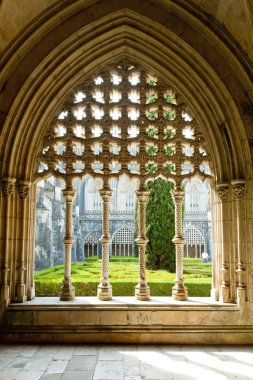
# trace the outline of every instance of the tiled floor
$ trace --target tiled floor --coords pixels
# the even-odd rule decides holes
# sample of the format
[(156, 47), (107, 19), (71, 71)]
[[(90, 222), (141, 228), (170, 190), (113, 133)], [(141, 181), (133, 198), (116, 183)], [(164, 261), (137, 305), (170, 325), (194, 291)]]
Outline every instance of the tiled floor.
[(253, 379), (253, 346), (185, 346), (181, 345), (147, 346), (100, 346), (78, 345), (7, 345), (0, 345), (0, 380), (111, 380), (176, 380), (180, 379), (185, 380), (202, 379), (200, 380)]

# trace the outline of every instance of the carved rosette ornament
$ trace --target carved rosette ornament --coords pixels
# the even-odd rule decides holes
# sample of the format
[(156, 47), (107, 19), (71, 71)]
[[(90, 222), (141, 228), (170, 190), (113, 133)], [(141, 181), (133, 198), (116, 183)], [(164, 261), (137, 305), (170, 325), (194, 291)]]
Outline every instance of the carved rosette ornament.
[[(111, 177), (117, 179), (122, 175), (127, 175), (130, 179), (135, 178), (142, 184), (160, 177), (173, 182), (179, 187), (185, 179), (189, 179), (195, 176), (203, 180), (212, 178), (211, 169), (211, 160), (208, 153), (204, 137), (200, 132), (199, 123), (181, 97), (170, 84), (166, 84), (155, 74), (147, 71), (137, 63), (123, 59), (102, 69), (86, 78), (73, 89), (67, 100), (63, 104), (59, 114), (55, 116), (49, 125), (45, 134), (41, 151), (37, 157), (38, 161), (36, 178), (44, 178), (50, 175), (67, 181), (89, 175), (94, 179), (100, 178), (106, 185)], [(102, 276), (98, 291), (99, 299), (109, 299), (111, 295), (111, 289), (108, 276), (109, 234), (106, 230), (109, 219), (108, 194), (102, 192), (104, 232), (101, 241), (103, 247)], [(146, 284), (144, 275), (145, 269), (144, 262), (146, 240), (145, 233), (140, 232), (140, 237), (137, 242), (140, 255), (140, 281), (136, 289), (136, 297), (142, 298), (137, 293), (145, 288), (144, 297), (149, 297), (149, 289)], [(176, 241), (178, 261), (180, 268), (178, 273), (182, 271), (181, 265), (183, 252), (183, 242)], [(140, 200), (140, 205), (144, 211), (144, 200)], [(137, 195), (140, 199), (144, 199), (142, 195)], [(109, 190), (104, 187), (103, 191)]]
[(227, 183), (223, 183), (218, 185), (217, 186), (217, 193), (219, 197), (222, 202), (227, 200), (228, 190), (228, 185)]
[(5, 178), (3, 178), (1, 182), (1, 186), (3, 194), (5, 197), (9, 197), (12, 196), (15, 188), (15, 184), (16, 180), (15, 178), (7, 177)]
[(230, 182), (232, 183), (232, 187), (233, 195), (235, 200), (240, 200), (244, 199), (245, 191), (245, 181), (243, 180), (237, 180)]

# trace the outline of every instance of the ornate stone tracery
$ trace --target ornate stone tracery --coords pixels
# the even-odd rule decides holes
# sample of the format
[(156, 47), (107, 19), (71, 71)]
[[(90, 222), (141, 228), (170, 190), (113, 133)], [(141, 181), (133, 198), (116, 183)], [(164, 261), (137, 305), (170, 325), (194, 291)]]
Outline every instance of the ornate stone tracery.
[[(153, 73), (148, 72), (137, 64), (123, 60), (89, 77), (81, 84), (76, 87), (48, 128), (43, 140), (43, 144), (38, 160), (37, 179), (50, 175), (65, 179), (69, 184), (73, 178), (81, 178), (87, 174), (103, 180), (104, 186), (100, 193), (103, 204), (103, 233), (102, 237), (103, 257), (102, 279), (98, 289), (100, 299), (110, 299), (111, 291), (108, 274), (108, 264), (110, 239), (109, 234), (109, 210), (108, 198), (111, 194), (108, 184), (109, 178), (117, 178), (124, 174), (131, 178), (137, 178), (142, 185), (137, 194), (141, 208), (140, 219), (144, 221), (145, 205), (145, 182), (161, 177), (174, 182), (176, 190), (174, 196), (176, 208), (176, 234), (175, 238), (177, 261), (177, 288), (184, 289), (182, 271), (183, 250), (182, 223), (182, 182), (195, 176), (201, 179), (211, 178), (210, 159), (207, 152), (205, 141), (199, 129), (197, 121), (182, 99), (171, 86), (165, 84)], [(145, 256), (146, 236), (144, 223), (142, 223), (138, 242), (140, 257), (140, 279), (137, 289), (145, 282), (145, 289), (148, 289), (145, 278)], [(136, 289), (137, 298), (144, 299), (149, 298), (149, 292), (142, 297)], [(185, 299), (187, 295), (185, 290), (184, 296), (180, 295), (178, 299)]]

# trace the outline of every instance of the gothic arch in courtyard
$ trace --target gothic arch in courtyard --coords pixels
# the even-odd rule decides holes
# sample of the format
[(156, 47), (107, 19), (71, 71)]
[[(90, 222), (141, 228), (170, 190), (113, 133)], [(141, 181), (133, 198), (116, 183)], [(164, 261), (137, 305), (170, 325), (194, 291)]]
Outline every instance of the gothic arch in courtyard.
[(125, 225), (123, 225), (117, 229), (112, 236), (112, 247), (111, 254), (114, 256), (134, 256), (134, 232), (132, 228)]
[[(51, 139), (49, 129), (55, 117), (63, 111), (62, 106), (72, 107), (74, 103), (69, 103), (73, 90), (97, 73), (125, 60), (134, 64), (158, 78), (164, 85), (172, 88), (187, 107), (184, 111), (193, 114), (197, 129), (207, 146), (207, 156), (213, 159), (211, 168), (213, 177), (211, 184), (213, 277), (212, 299), (224, 303), (237, 303), (240, 313), (253, 303), (252, 272), (252, 238), (249, 233), (252, 228), (252, 162), (250, 142), (252, 138), (252, 63), (229, 33), (192, 2), (180, 1), (147, 2), (144, 8), (141, 0), (130, 3), (109, 1), (91, 3), (83, 0), (72, 3), (55, 1), (54, 5), (47, 8), (41, 16), (33, 20), (4, 51), (1, 57), (2, 70), (0, 76), (2, 108), (1, 112), (0, 169), (2, 189), (0, 203), (2, 225), (1, 234), (1, 314), (5, 311), (10, 302), (21, 303), (34, 298), (34, 237), (36, 190), (36, 176), (37, 158), (46, 140)], [(71, 247), (71, 224), (69, 224), (65, 240), (66, 247)], [(71, 195), (66, 193), (67, 207), (71, 207)], [(167, 176), (158, 166), (159, 175)], [(144, 279), (140, 275), (139, 290)], [(146, 134), (142, 144), (150, 137)], [(104, 202), (109, 194), (104, 192)], [(143, 153), (143, 163), (147, 156)], [(129, 172), (124, 166), (122, 171)], [(101, 288), (107, 283), (102, 281)]]

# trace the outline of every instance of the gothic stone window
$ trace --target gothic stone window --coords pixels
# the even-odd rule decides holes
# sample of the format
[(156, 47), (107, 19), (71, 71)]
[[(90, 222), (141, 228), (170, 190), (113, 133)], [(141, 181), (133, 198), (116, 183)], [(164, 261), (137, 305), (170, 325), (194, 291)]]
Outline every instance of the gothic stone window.
[[(184, 237), (186, 242), (186, 256), (189, 257), (202, 258), (201, 254), (205, 251), (205, 241), (203, 235), (199, 229), (194, 226), (190, 224), (186, 228)], [(193, 247), (194, 251), (192, 249)]]
[(64, 285), (62, 290), (61, 299), (74, 299), (74, 290), (71, 284), (71, 247), (73, 242), (72, 235), (72, 205), (75, 194), (73, 187), (73, 179), (88, 175), (103, 181), (103, 187), (100, 191), (102, 202), (102, 278), (98, 290), (98, 295), (101, 300), (111, 299), (112, 289), (109, 280), (109, 247), (110, 243), (109, 228), (109, 204), (112, 193), (109, 181), (125, 175), (139, 180), (139, 188), (136, 193), (140, 208), (139, 235), (137, 241), (140, 259), (140, 282), (136, 288), (136, 298), (142, 300), (149, 298), (149, 290), (145, 275), (145, 248), (146, 244), (145, 209), (147, 194), (145, 182), (161, 177), (174, 183), (175, 187), (174, 191), (176, 236), (175, 240), (177, 260), (176, 285), (173, 291), (174, 298), (182, 300), (188, 298), (183, 283), (183, 252), (182, 205), (184, 194), (181, 184), (195, 176), (202, 180), (211, 177), (210, 159), (205, 141), (193, 112), (171, 85), (162, 81), (157, 74), (146, 70), (138, 64), (122, 60), (91, 75), (76, 87), (68, 97), (46, 131), (38, 159), (37, 177), (42, 178), (51, 175), (65, 180), (67, 186), (63, 192), (66, 202), (65, 267)]
[(122, 256), (134, 256), (134, 232), (130, 227), (126, 226), (121, 226), (114, 234), (112, 240), (112, 255), (117, 256), (117, 255)]

